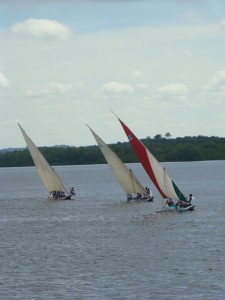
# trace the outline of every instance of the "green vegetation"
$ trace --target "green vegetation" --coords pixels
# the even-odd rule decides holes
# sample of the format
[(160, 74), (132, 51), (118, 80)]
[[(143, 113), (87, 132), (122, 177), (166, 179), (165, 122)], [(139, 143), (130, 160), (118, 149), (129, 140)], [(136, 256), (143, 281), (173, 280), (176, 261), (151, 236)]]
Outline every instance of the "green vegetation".
[[(170, 161), (190, 161), (213, 160), (225, 160), (225, 138), (199, 136), (195, 137), (171, 138), (171, 136), (168, 132), (163, 138), (161, 134), (157, 134), (153, 139), (149, 137), (141, 140), (159, 161), (167, 162)], [(39, 148), (47, 160), (52, 165), (72, 165), (95, 164), (101, 164), (106, 162), (98, 146), (79, 147), (43, 147)], [(9, 167), (32, 166), (33, 162), (28, 150), (27, 149), (18, 150), (12, 151), (0, 151), (0, 167)], [(114, 152), (121, 158), (123, 162), (137, 162), (136, 156), (129, 143), (125, 142), (109, 145)]]

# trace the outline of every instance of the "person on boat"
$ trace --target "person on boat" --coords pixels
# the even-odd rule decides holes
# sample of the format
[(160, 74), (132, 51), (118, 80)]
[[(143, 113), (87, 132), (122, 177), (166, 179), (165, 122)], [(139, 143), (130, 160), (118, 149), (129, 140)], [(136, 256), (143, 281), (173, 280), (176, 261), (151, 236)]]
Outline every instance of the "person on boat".
[(186, 208), (192, 205), (191, 204), (189, 201), (188, 199), (188, 201), (184, 201), (180, 200), (178, 203), (181, 208)]
[(194, 198), (192, 194), (189, 194), (189, 199), (188, 199), (185, 201), (180, 200), (178, 203), (178, 205), (182, 208), (186, 208), (192, 205), (191, 202), (193, 199), (194, 201)]
[(181, 207), (185, 207), (189, 205), (186, 201), (179, 201), (179, 206)]
[(145, 187), (146, 193), (146, 195), (149, 195), (150, 193), (150, 189), (147, 187)]
[(167, 202), (168, 206), (170, 206), (174, 205), (174, 201), (170, 198), (168, 200), (167, 198), (166, 204)]
[(131, 194), (127, 194), (127, 201), (130, 201), (132, 199), (132, 195)]
[(145, 187), (146, 192), (147, 193), (143, 194), (142, 199), (147, 199), (148, 201), (152, 199), (153, 197), (152, 191), (147, 187)]
[(142, 195), (139, 193), (137, 193), (136, 199), (141, 199)]
[(193, 195), (191, 194), (189, 194), (189, 200), (188, 201), (190, 205), (191, 203), (194, 199)]
[(50, 197), (54, 198), (58, 198), (57, 197), (56, 191), (52, 191), (50, 194)]
[(70, 189), (70, 193), (71, 195), (75, 195), (76, 193), (74, 187), (73, 187), (71, 188)]

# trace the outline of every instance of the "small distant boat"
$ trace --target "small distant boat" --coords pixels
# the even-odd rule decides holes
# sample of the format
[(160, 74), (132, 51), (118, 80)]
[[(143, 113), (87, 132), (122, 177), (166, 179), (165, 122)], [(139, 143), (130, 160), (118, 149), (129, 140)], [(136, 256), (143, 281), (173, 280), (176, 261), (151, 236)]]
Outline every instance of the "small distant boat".
[(190, 211), (194, 210), (195, 204), (191, 204), (167, 173), (150, 151), (146, 147), (121, 120), (117, 117), (123, 128), (125, 132), (132, 147), (140, 161), (146, 172), (161, 195), (163, 199), (163, 207), (169, 209), (174, 209), (180, 211)]
[(101, 138), (87, 125), (94, 137), (112, 172), (116, 178), (127, 195), (127, 200), (130, 201), (145, 201), (149, 202), (153, 201), (153, 196), (150, 189), (146, 187), (145, 189), (134, 175), (131, 169), (128, 168), (109, 146), (107, 146)]
[(75, 195), (75, 191), (73, 187), (72, 188), (71, 187), (69, 193), (64, 186), (58, 176), (54, 170), (49, 164), (42, 154), (33, 142), (28, 136), (23, 128), (18, 124), (22, 133), (30, 153), (40, 178), (47, 191), (49, 192), (49, 198), (52, 199), (56, 199), (67, 200), (71, 199), (72, 196)]

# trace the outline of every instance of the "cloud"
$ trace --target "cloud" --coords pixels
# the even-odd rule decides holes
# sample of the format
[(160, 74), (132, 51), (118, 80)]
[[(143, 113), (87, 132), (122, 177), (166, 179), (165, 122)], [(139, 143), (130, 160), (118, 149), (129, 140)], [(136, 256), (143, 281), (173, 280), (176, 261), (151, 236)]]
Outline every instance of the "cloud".
[(156, 99), (160, 99), (160, 105), (167, 105), (173, 103), (173, 105), (177, 105), (182, 104), (189, 105), (191, 104), (188, 98), (188, 91), (187, 87), (183, 84), (179, 83), (173, 83), (166, 85), (157, 89)]
[(208, 83), (208, 84), (203, 87), (203, 90), (202, 95), (203, 93), (202, 99), (204, 99), (204, 102), (209, 104), (214, 103), (212, 104), (219, 103), (221, 106), (224, 102), (225, 90), (225, 70), (220, 70), (218, 71), (217, 71)]
[(183, 95), (187, 93), (188, 92), (187, 88), (184, 84), (176, 83), (171, 83), (173, 84), (169, 84), (162, 87), (158, 89), (159, 92), (163, 94), (174, 95)]
[(209, 84), (205, 87), (208, 89), (212, 91), (221, 91), (221, 90), (225, 91), (225, 70), (220, 70), (215, 73), (215, 74), (209, 82)]
[(133, 93), (134, 89), (131, 85), (126, 84), (113, 81), (109, 82), (102, 86), (101, 91), (105, 93), (118, 94), (129, 94)]
[(53, 39), (57, 39), (64, 40), (68, 38), (72, 35), (72, 33), (71, 29), (64, 25), (54, 20), (44, 19), (33, 19), (31, 18), (27, 20), (20, 23), (16, 23), (11, 27), (11, 31), (16, 34), (23, 34), (37, 38)]
[(142, 73), (138, 70), (133, 70), (133, 72), (131, 74), (132, 77), (141, 77), (142, 75)]
[(5, 76), (1, 71), (0, 74), (0, 86), (7, 87), (10, 85), (9, 82)]
[(32, 85), (29, 87), (23, 89), (23, 93), (24, 97), (31, 98), (39, 98), (47, 96), (58, 95), (62, 95), (68, 93), (73, 93), (76, 91), (77, 91), (82, 88), (82, 84), (72, 85), (74, 84), (62, 84), (57, 82), (53, 82), (51, 83), (36, 85)]
[(145, 89), (145, 90), (149, 88), (149, 84), (143, 83), (139, 83), (138, 85), (137, 83), (137, 88), (141, 89)]

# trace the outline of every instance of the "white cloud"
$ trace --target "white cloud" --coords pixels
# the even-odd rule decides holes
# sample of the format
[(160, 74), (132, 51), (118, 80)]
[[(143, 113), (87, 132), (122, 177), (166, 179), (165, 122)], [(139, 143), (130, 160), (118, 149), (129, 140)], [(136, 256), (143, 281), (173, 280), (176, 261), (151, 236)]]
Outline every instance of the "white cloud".
[(219, 91), (224, 90), (225, 92), (225, 70), (220, 70), (215, 73), (215, 74), (209, 82), (209, 84), (205, 87), (208, 88), (206, 89)]
[(58, 94), (62, 95), (68, 93), (77, 91), (83, 87), (82, 84), (76, 84), (78, 85), (70, 84), (63, 84), (56, 82), (51, 82), (53, 83), (31, 85), (30, 87), (27, 87), (23, 89), (23, 95), (28, 98), (39, 98), (41, 97), (55, 95), (55, 94), (60, 95)]
[(209, 81), (203, 88), (202, 95), (201, 99), (205, 99), (200, 101), (204, 102), (206, 104), (210, 104), (210, 105), (218, 103), (221, 105), (225, 104), (224, 103), (225, 89), (225, 70), (220, 70), (216, 72)]
[(138, 85), (137, 83), (137, 88), (146, 90), (147, 89), (149, 88), (149, 85), (145, 83), (139, 83)]
[(141, 77), (142, 75), (142, 73), (138, 70), (134, 70), (131, 75), (133, 77)]
[(64, 40), (71, 36), (72, 32), (71, 29), (61, 23), (58, 22), (54, 20), (44, 19), (32, 19), (32, 18), (23, 22), (14, 24), (11, 28), (11, 32), (18, 34), (23, 34), (37, 38), (57, 39)]
[(184, 84), (178, 83), (173, 83), (166, 85), (158, 89), (159, 92), (164, 94), (173, 95), (182, 95), (187, 94), (188, 90), (186, 86)]
[(184, 84), (180, 83), (172, 83), (161, 87), (156, 90), (157, 91), (156, 98), (159, 105), (164, 107), (166, 110), (169, 104), (170, 106), (171, 104), (179, 106), (180, 105), (190, 105), (191, 103), (189, 99), (188, 98), (188, 90), (186, 86)]
[(105, 84), (101, 89), (102, 92), (110, 93), (115, 94), (119, 94), (124, 93), (129, 94), (133, 93), (134, 89), (131, 85), (126, 84), (113, 81), (110, 82)]
[(6, 77), (1, 71), (0, 74), (0, 86), (7, 87), (10, 85), (9, 82)]

